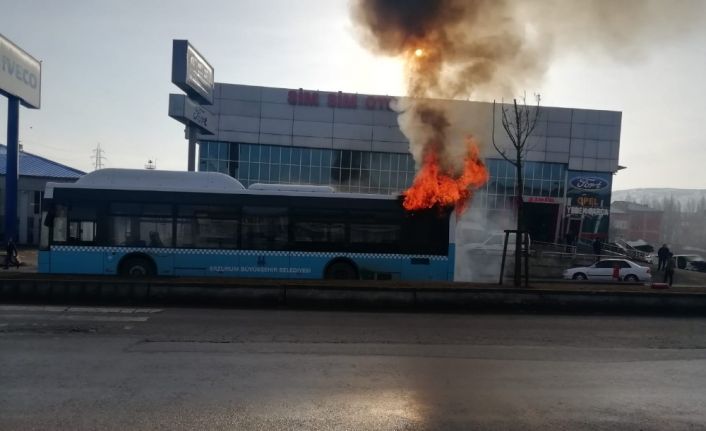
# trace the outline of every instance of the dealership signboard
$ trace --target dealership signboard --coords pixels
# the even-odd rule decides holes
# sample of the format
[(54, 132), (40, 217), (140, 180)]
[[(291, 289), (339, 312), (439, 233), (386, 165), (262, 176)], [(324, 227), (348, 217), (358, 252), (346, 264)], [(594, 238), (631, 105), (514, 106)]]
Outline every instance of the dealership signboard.
[(198, 51), (186, 40), (173, 40), (172, 67), (172, 82), (180, 88), (193, 99), (200, 103), (209, 105), (213, 103), (214, 81), (214, 69)]
[(25, 107), (38, 109), (40, 107), (41, 85), (41, 63), (6, 38), (0, 34), (0, 93), (18, 98)]
[(567, 211), (569, 215), (602, 215), (607, 216), (609, 212), (612, 185), (612, 177), (610, 173), (598, 172), (569, 171), (569, 183), (567, 189)]
[(203, 107), (182, 94), (169, 94), (169, 111), (168, 115), (173, 118), (189, 127), (193, 127), (203, 134), (215, 134), (217, 126), (215, 116)]
[(591, 241), (593, 238), (606, 239), (608, 235), (612, 182), (612, 173), (602, 172), (568, 171), (568, 175), (566, 212), (568, 217), (575, 220), (580, 219), (580, 230), (573, 232), (579, 234), (580, 238)]

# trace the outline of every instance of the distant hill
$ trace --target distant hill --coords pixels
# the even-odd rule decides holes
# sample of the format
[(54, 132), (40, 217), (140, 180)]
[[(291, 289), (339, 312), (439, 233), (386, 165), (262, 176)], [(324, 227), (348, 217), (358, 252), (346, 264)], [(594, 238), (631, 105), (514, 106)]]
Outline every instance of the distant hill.
[(671, 196), (683, 206), (688, 202), (697, 202), (706, 197), (706, 189), (687, 189), (665, 188), (634, 188), (636, 189), (618, 190), (612, 192), (612, 201), (628, 201), (648, 204), (653, 201), (661, 201), (665, 198)]

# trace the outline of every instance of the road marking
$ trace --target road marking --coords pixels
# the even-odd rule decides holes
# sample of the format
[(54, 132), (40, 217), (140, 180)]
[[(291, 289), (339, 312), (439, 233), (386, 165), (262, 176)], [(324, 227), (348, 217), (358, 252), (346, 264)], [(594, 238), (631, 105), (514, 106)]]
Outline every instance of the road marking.
[(95, 313), (110, 313), (133, 314), (150, 314), (159, 313), (163, 311), (163, 309), (139, 308), (127, 308), (105, 307), (70, 307), (65, 311), (70, 312)]
[(148, 308), (131, 308), (109, 307), (86, 307), (48, 306), (6, 305), (0, 305), (0, 312), (50, 312), (54, 313), (67, 312), (90, 313), (109, 313), (132, 314), (153, 314), (162, 312), (164, 309)]
[(4, 320), (23, 320), (46, 321), (79, 321), (102, 322), (144, 322), (150, 319), (148, 316), (107, 316), (73, 315), (67, 314), (49, 315), (27, 314), (2, 314), (0, 318)]
[(14, 305), (0, 305), (0, 311), (36, 311), (57, 312), (61, 312), (65, 311), (69, 307), (61, 306), (36, 306)]

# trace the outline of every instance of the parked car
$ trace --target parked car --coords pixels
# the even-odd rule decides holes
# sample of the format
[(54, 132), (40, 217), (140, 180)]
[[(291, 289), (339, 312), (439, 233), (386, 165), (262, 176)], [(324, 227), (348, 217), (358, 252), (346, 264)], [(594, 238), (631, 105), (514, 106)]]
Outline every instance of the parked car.
[(706, 261), (701, 260), (699, 261), (691, 261), (687, 267), (691, 270), (702, 272), (706, 272)]
[(674, 255), (672, 259), (675, 259), (675, 264), (677, 268), (695, 271), (699, 271), (702, 269), (698, 269), (705, 265), (703, 256), (693, 254), (691, 255)]
[[(496, 232), (490, 234), (483, 242), (471, 243), (465, 245), (466, 251), (496, 254), (502, 254), (505, 238), (505, 232)], [(509, 233), (507, 248), (507, 253), (510, 254), (514, 253), (516, 242), (515, 233)], [(531, 239), (528, 235), (528, 249), (531, 249)]]
[(651, 280), (651, 272), (649, 267), (639, 265), (632, 261), (625, 259), (605, 259), (597, 262), (592, 265), (583, 267), (576, 267), (565, 270), (563, 273), (563, 279), (604, 281), (611, 281), (613, 278), (613, 269), (616, 264), (619, 266), (619, 274), (620, 280), (636, 282), (641, 281), (646, 282)]

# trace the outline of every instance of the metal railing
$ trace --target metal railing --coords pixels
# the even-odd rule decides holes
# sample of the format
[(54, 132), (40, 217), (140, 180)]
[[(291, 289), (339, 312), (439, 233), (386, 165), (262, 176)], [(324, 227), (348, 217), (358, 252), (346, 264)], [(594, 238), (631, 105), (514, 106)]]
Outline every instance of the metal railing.
[(533, 241), (532, 248), (536, 255), (541, 255), (572, 258), (574, 257), (623, 258), (645, 262), (649, 262), (649, 253), (633, 249), (628, 249), (620, 247), (607, 243), (601, 244), (601, 253), (596, 255), (591, 244), (584, 243), (580, 243), (576, 245), (570, 245), (559, 243), (553, 243)]

